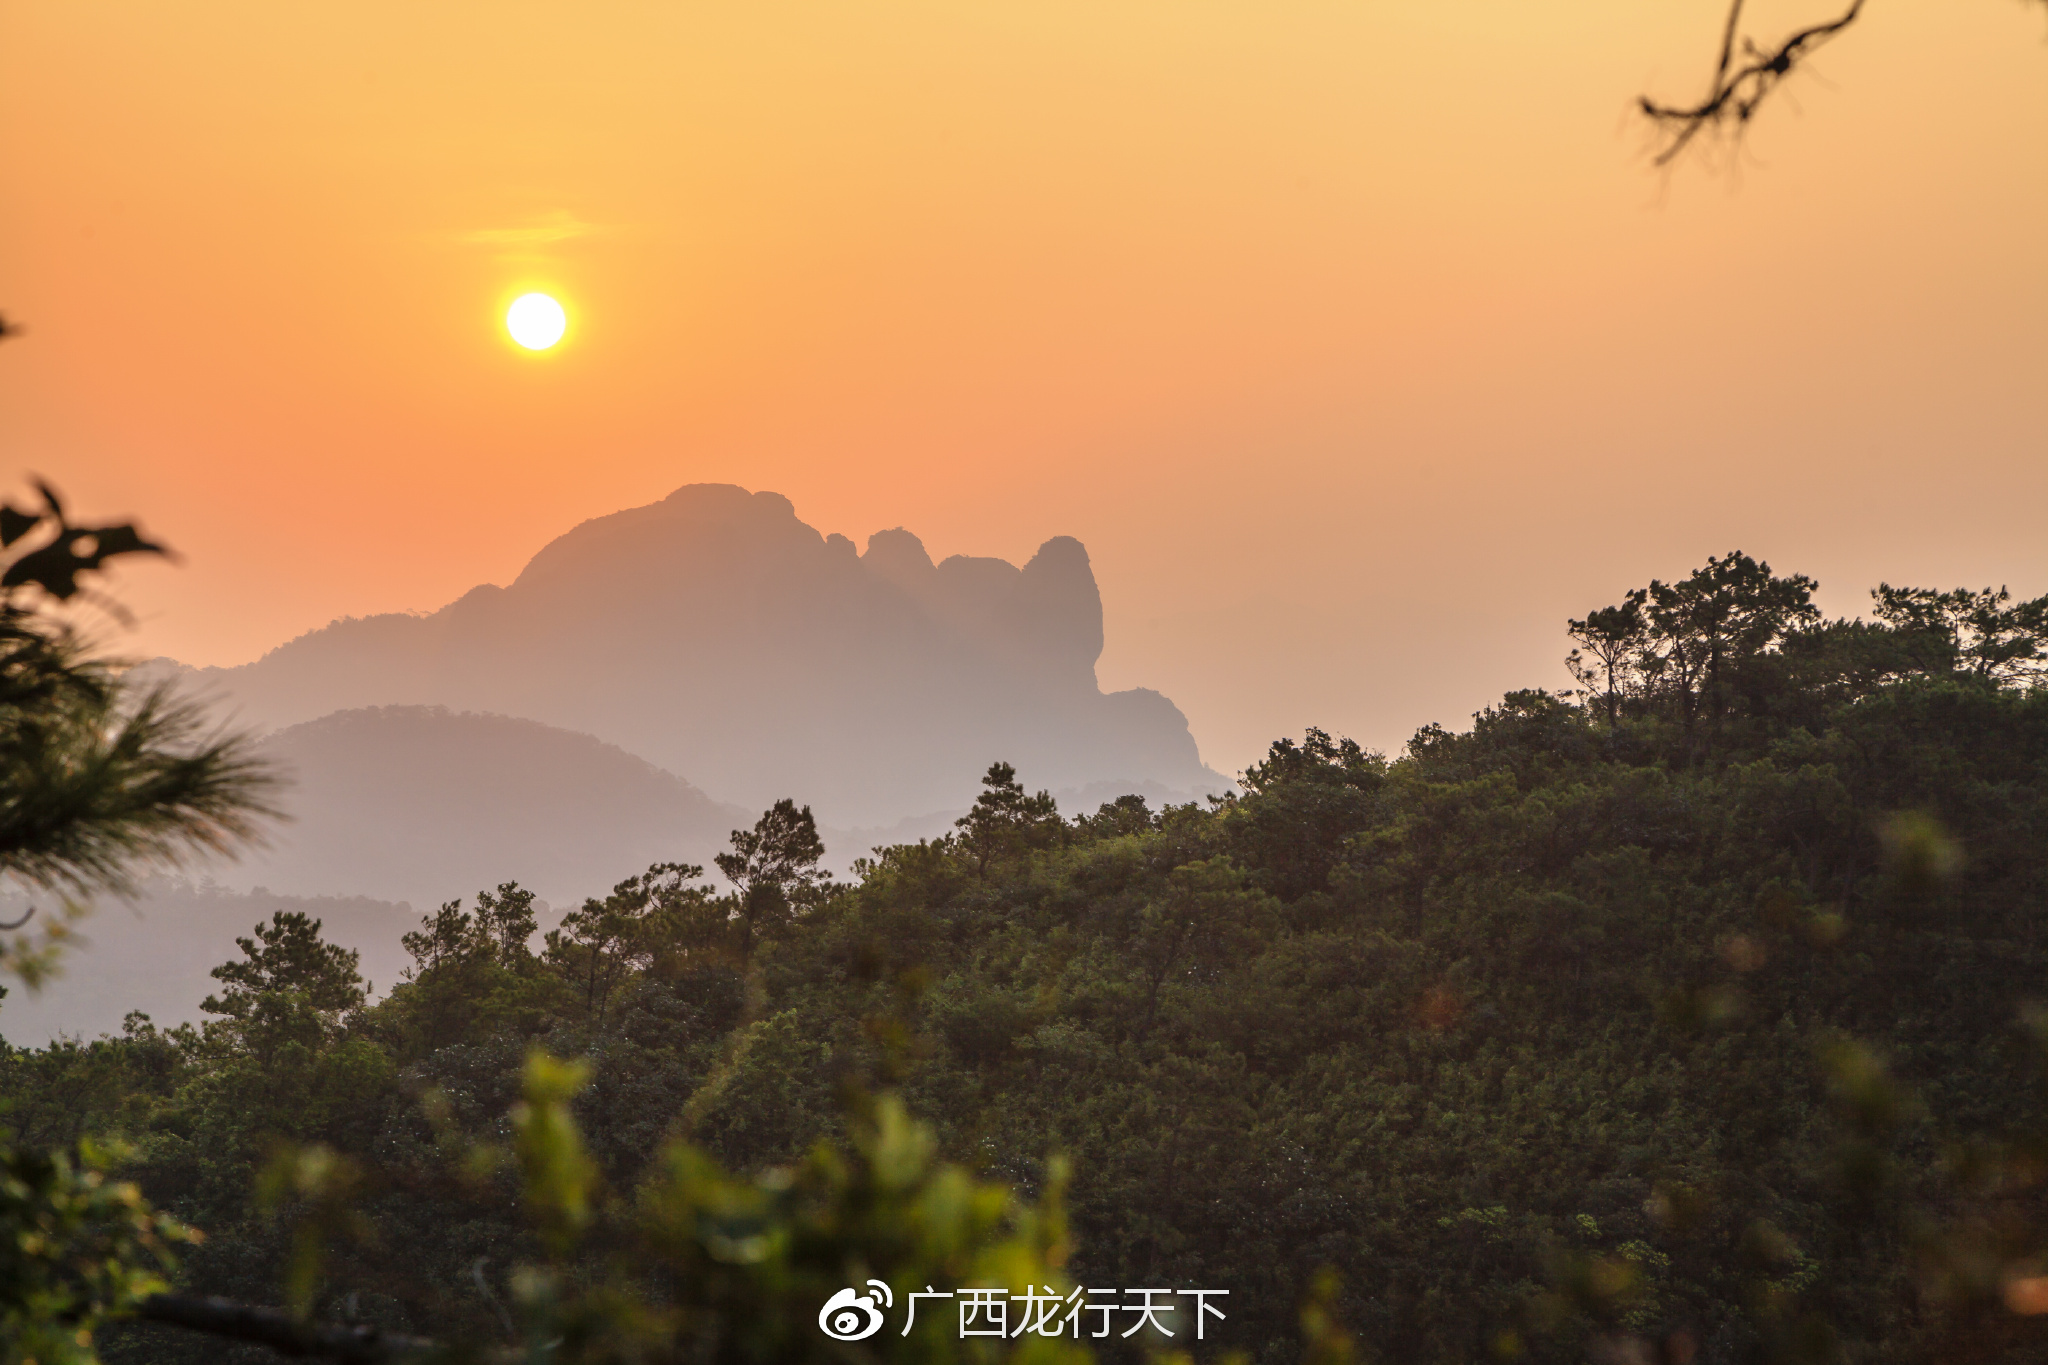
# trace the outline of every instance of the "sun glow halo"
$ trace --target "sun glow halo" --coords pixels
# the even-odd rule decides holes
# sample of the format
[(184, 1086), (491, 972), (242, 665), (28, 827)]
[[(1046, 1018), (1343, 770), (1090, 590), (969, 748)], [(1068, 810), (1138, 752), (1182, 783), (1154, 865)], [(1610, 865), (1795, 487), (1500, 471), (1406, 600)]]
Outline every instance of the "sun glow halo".
[(505, 314), (505, 325), (513, 340), (526, 349), (538, 351), (552, 347), (561, 339), (566, 329), (566, 314), (560, 303), (545, 293), (528, 293), (514, 300)]

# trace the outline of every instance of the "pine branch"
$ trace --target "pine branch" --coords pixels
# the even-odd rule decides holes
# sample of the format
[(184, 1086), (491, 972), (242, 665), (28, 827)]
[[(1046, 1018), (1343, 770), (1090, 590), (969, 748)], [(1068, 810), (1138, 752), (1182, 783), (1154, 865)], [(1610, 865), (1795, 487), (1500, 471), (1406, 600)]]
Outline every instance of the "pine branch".
[(70, 894), (128, 890), (139, 870), (178, 865), (194, 853), (224, 852), (256, 838), (261, 822), (278, 814), (271, 802), (278, 780), (251, 752), (246, 738), (218, 733), (196, 704), (176, 699), (162, 686), (127, 698), (121, 679), (105, 663), (83, 659), (69, 637), (50, 635), (14, 620), (0, 629), (0, 870), (34, 885)]

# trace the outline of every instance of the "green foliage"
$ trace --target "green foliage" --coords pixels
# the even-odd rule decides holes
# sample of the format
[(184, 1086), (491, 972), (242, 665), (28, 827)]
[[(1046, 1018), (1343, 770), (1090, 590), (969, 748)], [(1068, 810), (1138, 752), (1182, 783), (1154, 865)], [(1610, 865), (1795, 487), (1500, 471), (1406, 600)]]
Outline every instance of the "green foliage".
[(1817, 625), (1820, 615), (1810, 600), (1816, 582), (1802, 575), (1774, 577), (1768, 565), (1738, 552), (1708, 562), (1676, 585), (1657, 580), (1627, 595), (1622, 603), (1567, 623), (1577, 647), (1565, 662), (1614, 723), (1626, 704), (1639, 713), (1663, 712), (1677, 719), (1689, 731), (1702, 720), (1712, 723), (1753, 710), (1772, 689), (1773, 656), (1794, 632)]
[[(937, 1161), (934, 1137), (889, 1097), (862, 1104), (844, 1150), (821, 1144), (793, 1168), (772, 1168), (751, 1179), (734, 1179), (696, 1147), (672, 1142), (661, 1151), (630, 1205), (611, 1214), (612, 1231), (629, 1253), (609, 1273), (580, 1278), (564, 1256), (591, 1228), (592, 1168), (583, 1156), (565, 1101), (583, 1080), (580, 1070), (535, 1053), (527, 1065), (526, 1097), (515, 1113), (526, 1201), (554, 1258), (513, 1275), (514, 1294), (529, 1350), (552, 1341), (553, 1359), (756, 1362), (843, 1361), (848, 1349), (819, 1330), (820, 1310), (842, 1287), (884, 1282), (899, 1305), (914, 1291), (951, 1291), (970, 1284), (1041, 1285), (1064, 1294), (1073, 1288), (1060, 1269), (1067, 1251), (1058, 1173), (1038, 1204), (1022, 1205), (1004, 1188)], [(1008, 1359), (1049, 1365), (1088, 1358), (1079, 1345), (1038, 1335), (991, 1343), (952, 1335), (950, 1313), (929, 1313), (913, 1330), (885, 1330), (864, 1343), (860, 1358), (925, 1362)]]
[(302, 1146), (279, 1145), (257, 1181), (255, 1192), (259, 1207), (274, 1214), (289, 1206), (293, 1213), (292, 1247), (283, 1285), (285, 1300), (292, 1314), (302, 1319), (309, 1313), (320, 1279), (328, 1243), (337, 1237), (365, 1238), (368, 1225), (354, 1205), (362, 1190), (362, 1173), (357, 1164), (322, 1144)]
[(733, 914), (737, 936), (736, 951), (743, 962), (751, 957), (757, 940), (784, 928), (798, 915), (815, 905), (830, 878), (817, 867), (825, 851), (808, 805), (800, 810), (787, 798), (767, 810), (751, 831), (733, 830), (731, 851), (715, 856), (716, 867), (737, 887), (739, 900)]
[(235, 940), (245, 958), (215, 967), (210, 974), (226, 988), (202, 1001), (201, 1010), (224, 1017), (214, 1033), (235, 1049), (271, 1061), (288, 1047), (306, 1054), (316, 1052), (336, 1035), (342, 1013), (360, 1004), (366, 992), (356, 968), (360, 954), (320, 940), (321, 922), (299, 912), (277, 911), (269, 924), (254, 926), (254, 937)]
[(480, 948), (488, 952), (501, 968), (517, 970), (531, 961), (530, 941), (537, 931), (534, 893), (519, 887), (514, 881), (499, 884), (495, 892), (482, 890), (477, 896), (476, 935)]
[(660, 863), (635, 878), (617, 884), (604, 900), (591, 899), (564, 917), (561, 927), (546, 934), (545, 959), (579, 991), (586, 1014), (601, 1028), (617, 991), (632, 971), (647, 967), (665, 946), (674, 945), (690, 928), (702, 926), (706, 919), (707, 893), (688, 884), (702, 875), (701, 867)]
[(134, 1184), (107, 1179), (107, 1169), (126, 1153), (87, 1141), (66, 1152), (50, 1153), (12, 1147), (0, 1154), (0, 1361), (7, 1365), (90, 1365), (97, 1323), (162, 1289), (175, 1265), (171, 1248), (197, 1238), (177, 1220), (150, 1210)]
[(360, 954), (320, 940), (321, 922), (300, 912), (278, 911), (269, 924), (254, 926), (254, 937), (235, 940), (246, 958), (219, 965), (210, 974), (227, 986), (219, 996), (208, 996), (201, 1009), (245, 1023), (258, 1014), (269, 1000), (293, 998), (328, 1023), (362, 1001), (364, 991), (357, 969)]
[(1333, 1269), (1325, 1267), (1315, 1277), (1301, 1311), (1300, 1319), (1302, 1334), (1306, 1342), (1305, 1365), (1351, 1365), (1360, 1357), (1356, 1341), (1343, 1326), (1337, 1314), (1342, 1281)]
[(588, 1223), (595, 1169), (585, 1152), (568, 1109), (568, 1100), (588, 1082), (588, 1065), (558, 1061), (539, 1051), (527, 1057), (523, 1100), (510, 1112), (527, 1201), (548, 1249), (559, 1256), (573, 1245)]
[(2009, 606), (2011, 595), (2005, 588), (1940, 592), (1880, 585), (1873, 593), (1877, 617), (1905, 639), (1923, 670), (1962, 670), (1975, 677), (2007, 683), (2021, 683), (2040, 677), (2048, 663), (2048, 596)]
[(992, 860), (1004, 854), (1043, 845), (1062, 828), (1055, 801), (1046, 791), (1027, 796), (1011, 764), (997, 761), (983, 777), (983, 790), (968, 813), (955, 822), (960, 831), (959, 844), (973, 859), (977, 875), (985, 875)]

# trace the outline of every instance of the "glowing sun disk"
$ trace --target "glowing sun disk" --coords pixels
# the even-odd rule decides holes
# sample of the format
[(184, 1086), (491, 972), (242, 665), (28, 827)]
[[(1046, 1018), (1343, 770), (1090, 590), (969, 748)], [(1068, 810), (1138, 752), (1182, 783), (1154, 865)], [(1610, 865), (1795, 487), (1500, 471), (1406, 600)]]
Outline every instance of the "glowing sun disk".
[(566, 330), (566, 314), (560, 303), (544, 293), (528, 293), (514, 300), (507, 310), (504, 323), (513, 340), (529, 350), (544, 350), (556, 345)]

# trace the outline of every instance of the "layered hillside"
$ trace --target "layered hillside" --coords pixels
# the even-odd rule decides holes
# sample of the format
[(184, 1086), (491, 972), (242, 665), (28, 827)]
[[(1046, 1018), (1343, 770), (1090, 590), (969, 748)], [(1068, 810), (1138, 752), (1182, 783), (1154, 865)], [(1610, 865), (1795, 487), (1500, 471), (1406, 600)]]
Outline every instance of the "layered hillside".
[(956, 556), (934, 565), (918, 538), (903, 529), (876, 532), (862, 554), (844, 535), (821, 536), (780, 495), (709, 484), (685, 486), (659, 503), (590, 520), (543, 548), (509, 587), (481, 586), (435, 613), (338, 620), (239, 668), (188, 670), (231, 701), (244, 721), (283, 727), (347, 708), (432, 704), (520, 717), (594, 735), (689, 779), (717, 797), (751, 809), (793, 795), (834, 825), (876, 825), (964, 804), (980, 771), (997, 758), (1014, 762), (1031, 785), (1073, 789), (1096, 783), (1150, 784), (1190, 793), (1218, 788), (1176, 706), (1153, 690), (1102, 693), (1093, 670), (1104, 640), (1100, 598), (1085, 548), (1069, 537), (1050, 539), (1022, 569), (999, 559)]
[(577, 902), (658, 861), (707, 862), (733, 829), (758, 813), (716, 803), (688, 782), (601, 740), (527, 720), (416, 705), (345, 710), (276, 732), (261, 749), (293, 782), (283, 801), (293, 820), (224, 879), (301, 895), (359, 894), (428, 907), (511, 879), (556, 902)]

